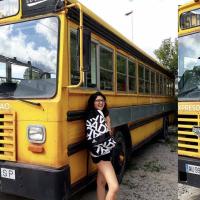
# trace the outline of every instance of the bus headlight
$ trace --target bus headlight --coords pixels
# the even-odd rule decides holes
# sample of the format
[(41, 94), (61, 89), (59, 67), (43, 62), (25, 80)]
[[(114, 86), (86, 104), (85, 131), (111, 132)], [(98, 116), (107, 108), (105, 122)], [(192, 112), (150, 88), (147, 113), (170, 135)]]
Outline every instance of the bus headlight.
[(28, 134), (28, 138), (29, 142), (34, 143), (43, 144), (45, 142), (46, 138), (46, 134), (45, 127), (41, 125), (31, 125), (29, 126), (28, 126), (27, 130)]

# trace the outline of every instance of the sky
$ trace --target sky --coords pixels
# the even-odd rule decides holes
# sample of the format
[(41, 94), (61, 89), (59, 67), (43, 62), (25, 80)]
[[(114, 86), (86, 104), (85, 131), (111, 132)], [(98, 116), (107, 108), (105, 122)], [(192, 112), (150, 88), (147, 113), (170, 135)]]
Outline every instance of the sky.
[[(113, 0), (95, 0), (95, 4), (93, 0), (78, 0), (83, 4), (91, 10), (109, 24), (143, 50), (152, 57), (156, 58), (153, 52), (156, 49), (158, 49), (164, 39), (171, 38), (174, 40), (177, 36), (177, 30), (178, 18), (177, 20), (178, 12), (178, 6), (183, 4), (189, 2), (188, 0), (125, 0), (121, 1)], [(125, 14), (131, 11), (133, 10), (132, 16), (125, 16)], [(133, 23), (133, 28), (131, 27)]]
[[(8, 25), (0, 26), (0, 55), (7, 57), (12, 58), (16, 57), (17, 60), (27, 63), (29, 60), (35, 66), (36, 66), (42, 70), (48, 70), (48, 72), (56, 72), (57, 60), (57, 56), (58, 20), (54, 16), (50, 18), (46, 18), (38, 20), (30, 21)], [(5, 64), (0, 63), (0, 77), (5, 73)], [(15, 71), (15, 74), (12, 76), (18, 76), (18, 78), (22, 78), (19, 76), (22, 75), (25, 69), (21, 67), (21, 71)]]

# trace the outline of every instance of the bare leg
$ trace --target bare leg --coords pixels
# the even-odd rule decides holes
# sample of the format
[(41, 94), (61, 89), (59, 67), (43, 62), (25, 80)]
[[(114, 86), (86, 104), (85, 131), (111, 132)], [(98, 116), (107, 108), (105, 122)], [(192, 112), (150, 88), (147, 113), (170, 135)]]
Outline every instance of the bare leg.
[(105, 190), (106, 180), (101, 172), (98, 170), (97, 179), (97, 199), (100, 200), (105, 200), (106, 192)]
[(102, 173), (105, 178), (106, 182), (107, 182), (108, 186), (109, 189), (107, 194), (105, 200), (116, 200), (116, 195), (119, 189), (119, 186), (117, 178), (114, 170), (112, 165), (110, 161), (100, 161), (97, 165), (98, 170)]

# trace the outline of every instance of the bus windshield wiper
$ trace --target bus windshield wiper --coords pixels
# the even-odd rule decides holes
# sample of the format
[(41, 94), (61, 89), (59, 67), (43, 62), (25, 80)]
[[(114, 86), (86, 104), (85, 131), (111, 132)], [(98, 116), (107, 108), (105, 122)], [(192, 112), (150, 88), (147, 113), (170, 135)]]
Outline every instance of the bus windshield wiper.
[(178, 96), (183, 95), (185, 95), (196, 90), (196, 89), (200, 89), (200, 86), (196, 86), (192, 88), (191, 88), (180, 93), (179, 94)]
[(15, 96), (7, 96), (6, 98), (10, 99), (17, 100), (27, 103), (37, 106), (41, 106), (41, 104), (39, 103), (37, 103), (23, 99), (19, 99), (14, 97)]

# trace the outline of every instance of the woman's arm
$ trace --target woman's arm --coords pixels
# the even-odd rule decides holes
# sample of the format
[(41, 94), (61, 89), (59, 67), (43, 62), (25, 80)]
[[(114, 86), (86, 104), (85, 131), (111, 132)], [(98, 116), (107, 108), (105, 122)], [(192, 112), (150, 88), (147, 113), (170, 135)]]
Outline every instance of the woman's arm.
[(107, 124), (110, 135), (112, 135), (111, 122), (110, 116), (109, 115), (105, 118), (106, 124)]

